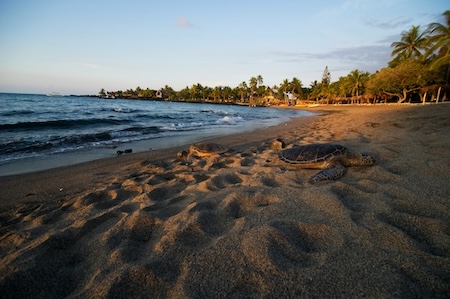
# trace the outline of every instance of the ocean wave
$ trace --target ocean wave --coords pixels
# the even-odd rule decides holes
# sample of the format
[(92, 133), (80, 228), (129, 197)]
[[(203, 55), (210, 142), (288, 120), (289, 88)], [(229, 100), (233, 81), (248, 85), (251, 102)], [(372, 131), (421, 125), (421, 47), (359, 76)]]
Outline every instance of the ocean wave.
[(236, 117), (232, 117), (226, 116), (216, 121), (217, 124), (224, 125), (235, 125), (239, 122), (243, 122), (244, 121), (242, 117), (238, 116)]
[(51, 149), (53, 147), (53, 143), (49, 142), (28, 142), (14, 141), (16, 142), (11, 142), (3, 144), (0, 144), (0, 155), (5, 155), (14, 153), (27, 152), (39, 152)]
[(0, 113), (0, 117), (19, 117), (25, 115), (29, 115), (34, 113), (34, 111), (30, 110), (14, 110), (10, 111), (7, 111)]
[(61, 144), (67, 144), (69, 145), (90, 143), (94, 142), (107, 141), (112, 139), (113, 138), (110, 134), (106, 132), (102, 132), (102, 133), (91, 134), (87, 134), (73, 135), (62, 138), (60, 141)]
[(95, 143), (107, 141), (114, 139), (111, 134), (104, 132), (100, 133), (90, 134), (79, 134), (64, 136), (59, 137), (55, 136), (46, 140), (35, 140), (28, 138), (21, 140), (12, 141), (0, 144), (0, 154), (8, 154), (24, 152), (38, 152), (47, 151), (51, 149), (62, 148), (69, 146), (77, 146), (91, 143)]
[(173, 123), (165, 126), (160, 127), (161, 130), (166, 131), (185, 131), (196, 130), (200, 128), (206, 128), (211, 127), (228, 125), (233, 126), (240, 122), (244, 122), (243, 118), (239, 116), (233, 117), (229, 116), (225, 116), (221, 118), (216, 120), (200, 122), (177, 123)]
[(126, 107), (113, 107), (110, 111), (116, 112), (119, 113), (133, 113), (144, 112), (144, 110), (132, 108)]
[(202, 110), (199, 112), (203, 113), (216, 114), (222, 116), (228, 115), (231, 113), (229, 112), (224, 110), (218, 109), (210, 109), (208, 110)]
[(192, 122), (190, 123), (177, 123), (175, 124), (173, 123), (166, 126), (162, 126), (161, 129), (161, 130), (166, 131), (185, 131), (194, 130), (203, 127), (205, 127), (205, 123), (203, 122)]
[(132, 120), (124, 119), (126, 120), (106, 119), (63, 119), (61, 120), (49, 120), (45, 121), (25, 122), (21, 122), (10, 124), (0, 124), (0, 130), (30, 130), (50, 128), (53, 129), (59, 129), (57, 128), (65, 129), (73, 127), (85, 126), (108, 125), (115, 125), (132, 122)]
[(160, 127), (156, 126), (142, 127), (144, 126), (132, 126), (134, 127), (129, 127), (121, 130), (119, 131), (113, 131), (111, 132), (112, 136), (117, 137), (130, 136), (139, 135), (156, 134), (162, 131)]

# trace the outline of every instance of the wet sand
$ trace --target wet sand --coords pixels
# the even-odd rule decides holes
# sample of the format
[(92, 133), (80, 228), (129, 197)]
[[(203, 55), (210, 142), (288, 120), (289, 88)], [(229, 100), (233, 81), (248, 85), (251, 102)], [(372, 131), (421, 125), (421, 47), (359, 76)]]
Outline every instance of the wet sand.
[[(175, 157), (180, 148), (120, 156), (53, 170), (0, 178), (0, 292), (4, 298), (44, 297), (101, 298), (111, 297), (198, 298), (377, 297), (402, 298), (421, 297), (448, 298), (450, 285), (450, 104), (420, 106), (335, 106), (314, 108), (327, 113), (319, 116), (300, 118), (279, 126), (253, 132), (210, 140), (229, 146), (231, 151), (221, 156), (191, 160), (189, 164)], [(269, 144), (276, 137), (291, 145), (332, 142), (342, 144), (355, 151), (373, 154), (378, 162), (372, 167), (350, 167), (340, 180), (310, 185), (305, 181), (318, 170), (292, 169), (281, 164)]]

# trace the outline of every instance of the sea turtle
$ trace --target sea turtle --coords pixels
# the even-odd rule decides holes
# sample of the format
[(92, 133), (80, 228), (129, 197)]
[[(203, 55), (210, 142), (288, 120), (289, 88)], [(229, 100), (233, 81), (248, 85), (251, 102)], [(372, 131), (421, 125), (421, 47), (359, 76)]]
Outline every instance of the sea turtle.
[(300, 168), (323, 169), (323, 170), (311, 177), (308, 181), (309, 183), (313, 184), (321, 181), (338, 179), (344, 175), (346, 171), (346, 167), (355, 166), (367, 166), (375, 164), (375, 159), (370, 155), (358, 153), (353, 153), (347, 150), (347, 148), (338, 144), (309, 144), (311, 145), (297, 146), (287, 149), (281, 150), (278, 155), (281, 161), (285, 162)]
[(286, 144), (282, 139), (278, 138), (278, 139), (273, 140), (270, 144), (271, 149), (276, 150), (274, 151), (279, 151), (285, 148), (286, 146)]
[(182, 151), (177, 154), (178, 158), (186, 159), (190, 156), (192, 155), (198, 157), (206, 157), (223, 154), (229, 150), (230, 149), (222, 145), (215, 143), (195, 143), (197, 144), (192, 144), (187, 151)]

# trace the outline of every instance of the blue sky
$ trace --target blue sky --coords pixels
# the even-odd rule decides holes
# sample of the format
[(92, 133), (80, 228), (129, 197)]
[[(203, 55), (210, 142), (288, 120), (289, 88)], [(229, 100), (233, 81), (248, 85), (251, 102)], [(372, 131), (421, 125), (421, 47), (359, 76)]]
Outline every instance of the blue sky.
[(209, 86), (227, 85), (233, 87), (253, 76), (262, 75), (265, 85), (273, 86), (285, 79), (299, 78), (306, 87), (313, 81), (321, 79), (324, 68), (328, 66), (333, 81), (355, 69), (372, 72), (384, 67), (390, 59), (390, 43), (400, 40), (400, 34), (414, 25), (420, 25), (423, 29), (431, 22), (443, 22), (442, 13), (450, 7), (447, 0), (329, 0), (316, 1), (284, 0), (271, 1), (259, 0), (204, 0), (125, 1), (107, 0), (0, 0), (0, 92), (83, 94), (97, 94), (102, 87), (108, 90), (124, 90), (135, 87), (158, 89), (167, 84), (176, 90), (198, 83)]

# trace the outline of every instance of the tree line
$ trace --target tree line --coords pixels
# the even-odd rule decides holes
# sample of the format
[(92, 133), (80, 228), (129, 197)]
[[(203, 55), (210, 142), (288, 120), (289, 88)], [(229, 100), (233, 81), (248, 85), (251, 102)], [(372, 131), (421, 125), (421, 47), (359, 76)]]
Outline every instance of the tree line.
[(208, 87), (198, 83), (177, 91), (167, 85), (157, 90), (136, 88), (123, 91), (106, 91), (102, 89), (99, 93), (99, 97), (138, 99), (161, 99), (175, 101), (226, 103), (257, 105), (276, 105), (283, 104), (287, 105), (321, 103), (364, 103), (395, 102), (399, 103), (408, 102), (445, 101), (450, 91), (450, 10), (443, 13), (446, 23), (431, 23), (423, 30), (418, 26), (413, 26), (407, 31), (402, 32), (400, 41), (392, 43), (392, 58), (387, 67), (381, 69), (372, 74), (358, 69), (351, 71), (348, 75), (340, 77), (337, 81), (331, 82), (330, 72), (325, 68), (321, 81), (314, 81), (307, 87), (303, 86), (301, 80), (295, 77), (290, 80), (286, 79), (276, 86), (266, 86), (261, 75), (251, 77), (248, 82), (244, 81), (234, 88), (227, 86)]

